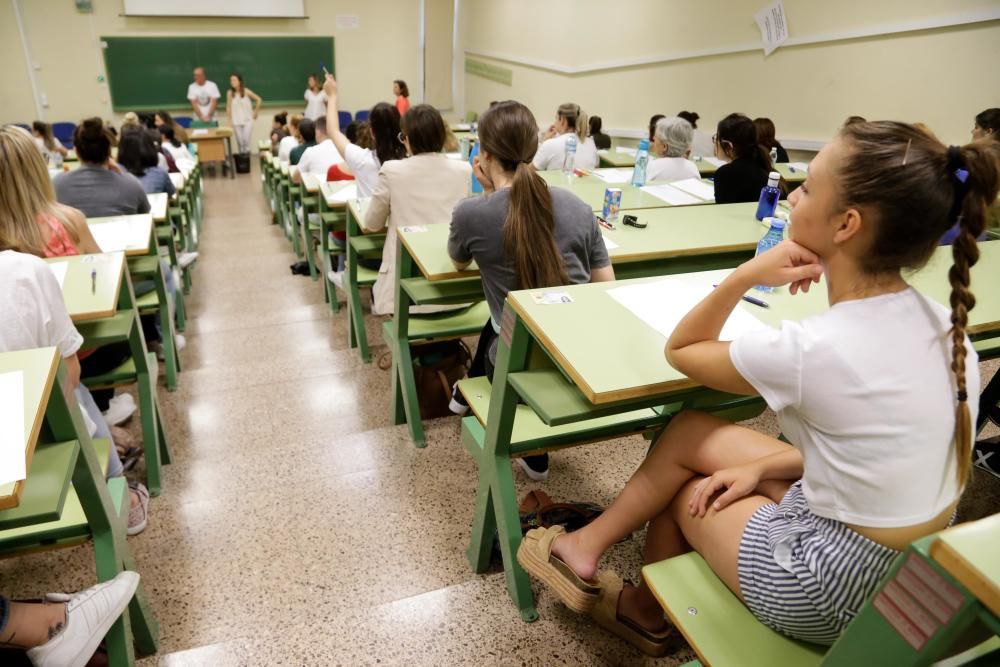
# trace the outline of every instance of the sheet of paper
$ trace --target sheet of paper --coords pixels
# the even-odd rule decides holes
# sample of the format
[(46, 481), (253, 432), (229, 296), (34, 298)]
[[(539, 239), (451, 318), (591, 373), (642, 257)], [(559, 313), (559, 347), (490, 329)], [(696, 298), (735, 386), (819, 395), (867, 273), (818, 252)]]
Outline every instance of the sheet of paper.
[(59, 285), (60, 289), (62, 289), (67, 271), (68, 267), (68, 262), (48, 262), (47, 264), (54, 275)]
[(355, 183), (342, 188), (331, 195), (330, 200), (338, 202), (346, 202), (357, 197), (357, 187)]
[(605, 235), (602, 235), (606, 248), (606, 250), (610, 251), (619, 248), (620, 246), (612, 240)]
[(111, 252), (122, 251), (130, 248), (129, 243), (131, 239), (131, 225), (125, 221), (112, 221), (90, 226), (90, 230), (96, 242), (103, 252)]
[(23, 371), (15, 371), (0, 374), (0, 485), (25, 479), (26, 475)]
[(723, 160), (713, 157), (702, 157), (701, 160), (707, 162), (716, 167), (720, 167), (727, 163)]
[(690, 205), (704, 203), (702, 200), (682, 191), (665, 184), (657, 185), (642, 186), (642, 190), (662, 200), (671, 205)]
[(714, 185), (701, 180), (692, 178), (671, 182), (671, 186), (705, 201), (714, 201)]
[(607, 183), (626, 183), (630, 182), (633, 169), (628, 169), (607, 168), (603, 169), (596, 169), (591, 173)]
[(802, 162), (791, 162), (787, 164), (789, 167), (794, 169), (797, 173), (799, 171), (804, 172), (808, 172), (808, 163)]
[(201, 128), (203, 129), (194, 129), (190, 132), (192, 136), (207, 136), (209, 133), (208, 129)]
[(633, 148), (626, 147), (620, 146), (615, 147), (615, 152), (630, 155), (634, 157), (637, 153), (637, 149)]
[[(666, 338), (670, 336), (682, 318), (708, 295), (713, 289), (711, 284), (701, 284), (695, 279), (668, 278), (663, 280), (611, 289), (607, 293), (637, 317)], [(741, 303), (729, 317), (720, 335), (720, 340), (731, 341), (746, 333), (767, 328), (764, 324), (746, 309), (756, 306), (745, 306)]]
[(762, 45), (766, 56), (770, 54), (788, 39), (788, 29), (782, 0), (778, 0), (766, 6), (755, 14), (754, 18), (761, 32)]

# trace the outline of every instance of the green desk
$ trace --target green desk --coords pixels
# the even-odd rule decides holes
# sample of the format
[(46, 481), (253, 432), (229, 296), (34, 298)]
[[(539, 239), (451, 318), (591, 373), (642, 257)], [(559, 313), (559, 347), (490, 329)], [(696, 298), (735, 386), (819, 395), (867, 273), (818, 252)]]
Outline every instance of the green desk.
[[(125, 253), (119, 252), (52, 258), (45, 260), (51, 265), (65, 264), (65, 275), (61, 286), (65, 304), (73, 322), (79, 322), (110, 317), (116, 312), (119, 303), (125, 264)], [(92, 277), (92, 271), (96, 271), (96, 282)]]
[[(661, 208), (671, 206), (667, 202), (659, 198), (629, 184), (609, 184), (596, 177), (588, 175), (580, 176), (567, 176), (560, 171), (550, 170), (538, 172), (549, 185), (566, 188), (586, 202), (596, 212), (603, 211), (605, 192), (607, 188), (616, 188), (622, 190), (621, 209), (644, 209)], [(649, 185), (654, 185), (658, 182), (650, 182)]]
[(787, 183), (797, 186), (806, 180), (807, 176), (807, 172), (800, 168), (794, 167), (787, 163), (776, 163), (774, 167), (782, 176)]
[[(537, 619), (529, 579), (514, 558), (521, 537), (516, 494), (509, 459), (523, 454), (511, 441), (517, 404), (526, 403), (548, 426), (560, 426), (652, 407), (669, 406), (668, 415), (687, 407), (715, 410), (731, 405), (744, 406), (758, 397), (736, 397), (704, 388), (672, 368), (664, 359), (665, 338), (606, 294), (608, 290), (624, 285), (620, 282), (560, 287), (573, 298), (572, 304), (536, 305), (528, 290), (510, 293), (503, 314), (495, 374), (485, 430), (473, 416), (463, 419), (463, 439), (481, 469), (468, 559), (477, 573), (488, 569), (494, 541), (498, 533), (510, 593), (526, 621)], [(972, 288), (980, 299), (970, 316), (969, 337), (1000, 347), (1000, 290), (988, 289), (1000, 283), (1000, 243), (982, 243), (980, 261), (972, 270)], [(798, 320), (827, 310), (826, 284), (820, 283), (803, 295), (792, 296), (782, 289), (766, 297), (771, 309), (761, 309), (745, 303), (738, 305), (774, 327), (783, 319)], [(910, 278), (911, 284), (935, 300), (947, 305), (950, 289), (946, 274), (951, 265), (951, 247), (940, 247), (926, 267)], [(553, 370), (531, 370), (528, 356), (539, 347), (556, 366)], [(707, 286), (725, 277), (726, 270), (687, 276)], [(607, 344), (625, 340), (628, 344)]]
[(969, 590), (996, 616), (1000, 616), (1000, 535), (1000, 513), (980, 520), (955, 526), (940, 533), (930, 547), (930, 555), (950, 574)]
[(127, 257), (155, 254), (156, 250), (156, 241), (153, 234), (154, 220), (152, 213), (92, 218), (87, 218), (87, 224), (99, 247), (105, 252), (113, 252), (124, 251)]
[[(58, 357), (56, 348), (39, 349), (5, 353), (0, 353), (0, 375), (13, 372), (20, 372), (22, 377), (24, 436), (23, 446), (25, 458), (26, 471), (31, 471), (31, 464), (49, 396), (55, 381), (58, 364)], [(24, 486), (25, 479), (0, 485), (0, 509), (6, 509), (18, 506)]]

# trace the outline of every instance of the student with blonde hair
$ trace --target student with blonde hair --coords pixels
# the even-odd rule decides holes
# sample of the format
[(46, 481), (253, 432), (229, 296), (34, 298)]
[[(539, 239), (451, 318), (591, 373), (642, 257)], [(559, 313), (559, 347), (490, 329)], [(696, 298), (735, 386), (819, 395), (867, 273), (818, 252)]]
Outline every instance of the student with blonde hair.
[(655, 156), (649, 163), (647, 169), (647, 181), (674, 181), (700, 177), (697, 166), (690, 160), (693, 129), (689, 122), (679, 117), (659, 119), (654, 129), (654, 135), (650, 153)]
[(542, 142), (533, 158), (535, 169), (542, 170), (562, 169), (567, 141), (571, 135), (577, 138), (574, 167), (584, 170), (590, 170), (596, 168), (599, 162), (597, 148), (589, 134), (589, 123), (587, 114), (576, 103), (565, 103), (558, 108), (555, 120), (542, 137)]
[(58, 160), (53, 157), (59, 155), (63, 159), (68, 155), (68, 150), (57, 140), (54, 137), (51, 124), (46, 123), (42, 121), (33, 121), (31, 133), (34, 138), (34, 143), (45, 159), (48, 164), (52, 165)]

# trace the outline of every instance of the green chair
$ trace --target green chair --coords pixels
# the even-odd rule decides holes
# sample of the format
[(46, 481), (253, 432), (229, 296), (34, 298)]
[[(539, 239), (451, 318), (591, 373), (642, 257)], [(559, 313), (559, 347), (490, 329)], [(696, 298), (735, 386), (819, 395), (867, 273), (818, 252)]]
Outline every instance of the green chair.
[[(698, 553), (693, 552), (643, 567), (643, 576), (675, 626), (679, 629), (700, 658), (688, 665), (739, 665), (748, 667), (815, 665), (852, 667), (871, 664), (905, 667), (925, 665), (970, 648), (960, 664), (986, 656), (982, 661), (969, 664), (998, 664), (1000, 643), (995, 636), (1000, 632), (998, 580), (1000, 573), (1000, 514), (969, 524), (963, 524), (917, 541), (900, 554), (873, 597), (867, 601), (840, 639), (829, 649), (788, 638), (760, 623), (739, 599), (726, 587)], [(965, 584), (955, 577), (965, 566), (949, 559), (965, 562), (964, 554), (982, 560), (971, 565), (984, 567)]]

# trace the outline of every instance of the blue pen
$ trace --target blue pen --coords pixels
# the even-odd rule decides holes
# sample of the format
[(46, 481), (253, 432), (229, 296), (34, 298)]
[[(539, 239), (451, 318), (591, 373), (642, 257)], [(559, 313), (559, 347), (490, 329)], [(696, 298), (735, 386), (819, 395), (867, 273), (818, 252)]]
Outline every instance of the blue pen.
[(791, 173), (795, 173), (796, 171), (796, 170), (793, 166), (789, 165), (789, 169)]
[(97, 272), (96, 268), (92, 268), (91, 272), (92, 286), (92, 294), (96, 294), (96, 284)]
[[(769, 304), (759, 299), (745, 295), (742, 295), (741, 299), (756, 306), (764, 308), (770, 308)], [(712, 288), (717, 288), (719, 284), (715, 284)]]
[(323, 71), (325, 76), (330, 74), (326, 67), (325, 68), (325, 63), (321, 62), (321, 68)]

